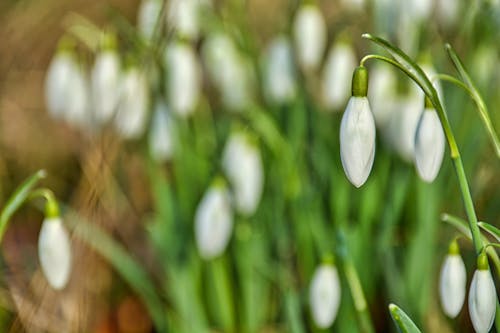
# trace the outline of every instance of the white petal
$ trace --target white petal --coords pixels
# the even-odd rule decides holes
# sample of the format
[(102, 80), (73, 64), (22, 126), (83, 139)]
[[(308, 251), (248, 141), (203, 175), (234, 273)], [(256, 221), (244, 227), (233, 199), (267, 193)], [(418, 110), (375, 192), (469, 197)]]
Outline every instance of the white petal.
[(338, 110), (345, 105), (351, 93), (351, 82), (352, 74), (356, 66), (356, 56), (351, 46), (346, 43), (341, 42), (333, 45), (329, 53), (323, 74), (323, 94), (326, 107), (330, 109)]
[(162, 5), (162, 1), (158, 0), (142, 0), (138, 9), (137, 26), (140, 33), (148, 40), (152, 38), (155, 28), (159, 19)]
[(476, 333), (488, 333), (493, 324), (495, 316), (497, 296), (495, 286), (491, 274), (489, 270), (476, 270), (473, 277), (470, 288), (468, 301), (469, 305), (469, 311), (471, 320)]
[(90, 111), (90, 88), (88, 78), (86, 75), (81, 69), (77, 68), (70, 80), (67, 92), (68, 94), (68, 103), (66, 112), (64, 115), (65, 120), (69, 123), (82, 129), (88, 129), (92, 123), (92, 115)]
[(311, 5), (303, 5), (298, 11), (295, 18), (293, 30), (298, 60), (302, 67), (306, 70), (313, 70), (318, 67), (322, 59), (326, 43), (327, 33), (326, 24), (323, 16), (318, 7)]
[(66, 285), (70, 276), (71, 266), (71, 249), (69, 237), (65, 228), (60, 218), (46, 218), (43, 223), (40, 231), (38, 245), (39, 257), (42, 270), (50, 285), (55, 289), (63, 289)]
[(343, 167), (347, 177), (354, 186), (359, 187), (364, 184), (370, 173), (373, 164), (375, 151), (375, 125), (368, 101), (367, 97), (351, 97), (341, 122), (340, 135), (341, 158)]
[(116, 52), (106, 51), (97, 55), (92, 73), (91, 82), (93, 107), (94, 109), (94, 117), (98, 124), (102, 124), (111, 119), (115, 112), (119, 101), (120, 93), (120, 78), (121, 80), (120, 58)]
[(423, 108), (424, 98), (421, 96), (409, 96), (396, 102), (394, 111), (389, 123), (390, 141), (391, 144), (405, 161), (412, 162), (415, 160), (415, 137), (418, 124)]
[(205, 194), (197, 209), (195, 217), (195, 236), (198, 249), (202, 258), (209, 259), (216, 257), (222, 254), (227, 246), (232, 232), (233, 224), (233, 218), (230, 201), (229, 193), (224, 185), (217, 185), (210, 188)]
[(282, 103), (290, 100), (296, 95), (296, 78), (291, 45), (287, 37), (281, 36), (274, 39), (271, 43), (267, 51), (264, 75), (265, 92), (269, 100), (276, 103)]
[(337, 269), (331, 265), (323, 265), (317, 268), (312, 279), (311, 284), (309, 298), (311, 309), (312, 317), (316, 325), (320, 328), (324, 329), (330, 327), (333, 323), (336, 317), (339, 308), (341, 296), (341, 289)]
[(460, 255), (448, 255), (445, 260), (442, 266), (440, 276), (440, 297), (442, 306), (445, 314), (451, 318), (455, 318), (459, 313), (462, 308), (465, 299), (466, 285), (466, 271), (464, 263)]
[(389, 123), (395, 109), (396, 100), (395, 95), (397, 91), (397, 79), (393, 68), (383, 64), (379, 64), (370, 71), (369, 80), (368, 96), (376, 124), (380, 128), (385, 128)]
[(69, 105), (69, 91), (72, 79), (77, 70), (77, 65), (69, 54), (65, 52), (58, 52), (54, 57), (49, 67), (45, 81), (45, 93), (48, 111), (54, 118), (63, 118)]
[(203, 7), (207, 7), (211, 5), (210, 1), (206, 0), (171, 0), (169, 4), (169, 12), (167, 18), (169, 25), (174, 28), (180, 37), (191, 39), (196, 39), (200, 32), (200, 17)]
[(163, 102), (158, 102), (155, 107), (151, 124), (151, 129), (149, 133), (149, 147), (151, 156), (157, 161), (162, 162), (169, 160), (172, 156), (173, 152), (173, 145), (172, 132), (173, 128), (172, 124), (172, 120), (167, 107)]
[(422, 179), (427, 182), (431, 182), (436, 178), (441, 166), (443, 158), (445, 146), (445, 139), (443, 131), (437, 112), (433, 109), (425, 109), (421, 116), (417, 127), (415, 139), (415, 163), (419, 174)]

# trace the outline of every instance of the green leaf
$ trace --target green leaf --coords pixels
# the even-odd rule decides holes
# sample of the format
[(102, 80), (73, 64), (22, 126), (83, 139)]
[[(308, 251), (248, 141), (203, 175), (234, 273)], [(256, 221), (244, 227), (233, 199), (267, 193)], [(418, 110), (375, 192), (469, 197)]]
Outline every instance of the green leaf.
[(484, 230), (493, 236), (496, 240), (500, 242), (500, 229), (492, 225), (485, 222), (479, 222), (478, 225)]
[(0, 244), (2, 240), (4, 235), (7, 228), (8, 223), (13, 214), (23, 205), (28, 198), (32, 190), (40, 180), (46, 176), (45, 170), (40, 170), (31, 176), (16, 189), (12, 195), (7, 201), (0, 215)]
[(408, 315), (395, 304), (389, 304), (389, 310), (391, 315), (400, 333), (419, 333), (421, 332)]
[(162, 302), (153, 283), (144, 269), (129, 255), (124, 247), (109, 236), (100, 228), (95, 225), (80, 220), (78, 224), (75, 222), (79, 218), (73, 215), (67, 222), (73, 221), (74, 234), (107, 260), (138, 295), (141, 298), (149, 312), (158, 332), (167, 332), (166, 313)]

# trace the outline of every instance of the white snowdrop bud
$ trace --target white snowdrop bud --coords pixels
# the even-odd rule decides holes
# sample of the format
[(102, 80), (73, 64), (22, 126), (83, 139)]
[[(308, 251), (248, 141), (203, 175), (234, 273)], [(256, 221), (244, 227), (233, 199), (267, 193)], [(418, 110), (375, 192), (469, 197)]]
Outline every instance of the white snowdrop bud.
[(90, 84), (87, 76), (81, 68), (76, 67), (76, 69), (71, 77), (67, 91), (67, 102), (66, 111), (63, 115), (66, 121), (70, 124), (80, 128), (81, 129), (88, 129), (92, 123), (92, 116), (90, 110)]
[(281, 36), (274, 39), (269, 46), (267, 51), (264, 68), (264, 81), (266, 97), (273, 103), (283, 103), (289, 101), (295, 97), (296, 93), (296, 75), (293, 60), (292, 48), (287, 37)]
[(326, 23), (322, 14), (318, 7), (313, 5), (302, 5), (296, 14), (294, 24), (293, 30), (298, 61), (304, 70), (315, 70), (319, 65), (322, 59), (326, 43), (327, 33)]
[(421, 179), (429, 183), (433, 181), (439, 172), (442, 163), (445, 147), (445, 139), (440, 120), (435, 109), (434, 109), (426, 97), (426, 108), (422, 113), (417, 128), (415, 138), (415, 164), (419, 175)]
[(331, 326), (336, 318), (340, 303), (341, 295), (341, 288), (336, 267), (329, 264), (323, 264), (317, 268), (313, 276), (310, 287), (309, 300), (311, 308), (312, 319), (318, 328), (325, 329)]
[(376, 124), (380, 128), (386, 128), (388, 125), (395, 109), (396, 103), (395, 93), (397, 89), (397, 79), (392, 68), (384, 64), (376, 64), (370, 74), (368, 96)]
[(468, 302), (470, 316), (474, 329), (478, 333), (487, 333), (492, 327), (495, 317), (497, 297), (496, 290), (492, 276), (488, 266), (488, 261), (485, 253), (481, 253), (478, 259), (478, 266), (475, 272), (470, 286)]
[(183, 117), (187, 116), (193, 113), (199, 98), (201, 86), (201, 77), (200, 79), (201, 70), (195, 54), (191, 46), (187, 44), (179, 42), (173, 42), (168, 45), (166, 49), (165, 59), (168, 76), (167, 83), (167, 93), (169, 104), (173, 112)]
[(414, 18), (414, 19), (421, 20), (427, 20), (429, 17), (433, 9), (434, 1), (435, 0), (411, 0), (409, 4), (409, 7), (405, 6), (402, 6), (401, 10), (410, 12)]
[(241, 132), (236, 132), (231, 135), (225, 147), (223, 155), (223, 167), (232, 187), (237, 211), (246, 216), (251, 216), (256, 210), (260, 201), (262, 194), (264, 182), (263, 167), (260, 152), (256, 144), (248, 135)]
[(443, 310), (448, 317), (455, 318), (461, 310), (465, 299), (466, 289), (466, 272), (465, 265), (460, 255), (458, 245), (456, 241), (453, 241), (450, 245), (448, 254), (445, 259), (441, 268), (440, 276), (439, 293)]
[(92, 72), (91, 81), (91, 87), (94, 112), (94, 117), (97, 124), (101, 125), (110, 120), (116, 111), (119, 100), (120, 94), (121, 64), (119, 56), (115, 50), (104, 50), (97, 55)]
[(153, 34), (158, 23), (160, 17), (162, 5), (163, 0), (142, 0), (139, 7), (138, 12), (137, 23), (137, 27), (142, 36), (147, 40), (150, 40), (153, 36)]
[(325, 66), (323, 73), (323, 96), (326, 108), (333, 110), (340, 110), (340, 108), (344, 106), (350, 95), (350, 81), (353, 72), (356, 67), (356, 56), (351, 46), (345, 42), (337, 42), (331, 47)]
[(375, 151), (375, 124), (366, 95), (367, 91), (367, 70), (363, 67), (359, 67), (354, 71), (352, 87), (353, 95), (350, 99), (342, 118), (340, 130), (340, 147), (341, 159), (344, 171), (347, 177), (352, 184), (358, 188), (364, 184), (370, 173), (373, 164)]
[(69, 91), (71, 88), (71, 83), (73, 79), (74, 73), (78, 71), (78, 68), (71, 54), (67, 51), (58, 51), (50, 63), (45, 80), (45, 96), (48, 110), (51, 116), (57, 119), (63, 119), (69, 104)]
[(167, 20), (169, 25), (175, 30), (179, 36), (192, 40), (198, 38), (200, 31), (200, 17), (203, 7), (207, 7), (211, 5), (210, 1), (206, 0), (171, 0), (169, 4)]
[(61, 217), (48, 217), (44, 220), (40, 231), (38, 243), (38, 250), (39, 258), (42, 270), (48, 282), (54, 289), (59, 290), (65, 287), (69, 279), (71, 268), (71, 263), (72, 259), (70, 242), (68, 233), (62, 222)]
[(153, 112), (151, 127), (149, 134), (149, 150), (152, 157), (159, 162), (164, 162), (170, 159), (173, 153), (173, 142), (172, 135), (173, 137), (172, 129), (173, 131), (172, 120), (168, 108), (163, 102), (157, 102)]
[(230, 195), (228, 190), (223, 180), (216, 180), (212, 186), (207, 190), (197, 208), (195, 216), (195, 237), (197, 246), (201, 257), (205, 259), (212, 259), (222, 254), (227, 246), (233, 229), (233, 213), (231, 208)]
[(120, 100), (115, 120), (115, 126), (120, 134), (127, 139), (137, 139), (143, 134), (146, 124), (148, 113), (148, 100), (149, 96), (147, 79), (144, 74), (137, 68), (130, 68), (124, 75), (121, 87)]

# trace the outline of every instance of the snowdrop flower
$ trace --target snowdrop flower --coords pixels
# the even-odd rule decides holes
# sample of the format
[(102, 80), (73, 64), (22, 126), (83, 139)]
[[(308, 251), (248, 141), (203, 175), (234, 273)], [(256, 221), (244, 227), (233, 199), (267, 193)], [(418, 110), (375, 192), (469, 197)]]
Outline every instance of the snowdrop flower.
[(497, 297), (496, 290), (492, 276), (488, 266), (488, 260), (486, 255), (483, 251), (478, 258), (478, 266), (475, 272), (470, 286), (468, 302), (470, 316), (474, 329), (478, 333), (487, 333), (492, 327), (495, 317)]
[(210, 5), (210, 1), (206, 0), (171, 0), (169, 4), (167, 20), (170, 25), (176, 30), (178, 35), (182, 37), (191, 40), (197, 39), (200, 32), (200, 17), (202, 9)]
[(187, 44), (179, 42), (173, 42), (168, 45), (166, 49), (166, 53), (165, 57), (168, 76), (167, 82), (167, 93), (169, 104), (173, 112), (183, 117), (190, 115), (194, 112), (199, 97), (201, 86), (201, 80), (200, 76), (201, 72), (196, 56), (191, 46)]
[(296, 75), (293, 60), (292, 48), (288, 39), (284, 36), (281, 36), (274, 39), (269, 46), (267, 51), (264, 72), (264, 82), (266, 95), (271, 102), (278, 103), (283, 103), (289, 101), (295, 97), (296, 93)]
[(375, 151), (375, 124), (366, 95), (367, 91), (367, 70), (363, 67), (357, 67), (354, 73), (352, 81), (352, 96), (349, 101), (341, 121), (340, 134), (340, 145), (341, 159), (344, 171), (347, 177), (352, 184), (358, 188), (364, 184), (370, 173), (373, 164)]
[(92, 72), (91, 79), (91, 88), (94, 111), (94, 117), (96, 122), (101, 125), (110, 120), (113, 116), (116, 110), (119, 101), (120, 93), (121, 65), (120, 58), (114, 47), (107, 47), (97, 55)]
[(455, 318), (461, 310), (465, 299), (466, 289), (466, 272), (465, 265), (460, 255), (459, 248), (455, 239), (450, 245), (448, 255), (447, 255), (441, 268), (439, 290), (440, 299), (444, 311), (447, 316), (451, 318)]
[(57, 290), (61, 290), (66, 286), (70, 276), (72, 256), (69, 236), (66, 229), (63, 224), (62, 220), (59, 216), (57, 205), (55, 202), (48, 201), (46, 208), (46, 217), (43, 222), (39, 235), (38, 246), (38, 253), (42, 271), (51, 287)]
[(201, 257), (205, 259), (212, 259), (222, 254), (227, 246), (233, 229), (233, 215), (231, 207), (230, 196), (229, 192), (223, 180), (216, 180), (212, 186), (206, 192), (197, 208), (195, 216), (195, 237), (197, 246)]
[(139, 7), (138, 12), (137, 23), (137, 27), (139, 31), (146, 40), (150, 40), (153, 36), (154, 31), (158, 23), (160, 17), (162, 5), (162, 0), (142, 0)]
[(168, 108), (163, 102), (157, 102), (154, 109), (152, 118), (151, 127), (149, 134), (149, 151), (154, 160), (160, 162), (164, 162), (170, 159), (173, 153), (173, 137), (172, 129), (173, 131), (172, 120)]
[(325, 329), (332, 325), (336, 317), (339, 308), (341, 296), (341, 289), (338, 275), (336, 267), (330, 264), (323, 264), (317, 268), (313, 276), (310, 287), (309, 300), (311, 308), (312, 317), (314, 322), (318, 328)]
[(430, 183), (435, 179), (440, 169), (442, 163), (445, 147), (445, 139), (443, 130), (437, 113), (428, 99), (426, 97), (425, 108), (420, 117), (417, 128), (415, 138), (415, 164), (419, 175), (422, 180)]
[(434, 0), (411, 0), (409, 3), (409, 7), (403, 6), (402, 6), (401, 10), (410, 12), (414, 18), (415, 19), (423, 21), (427, 20), (430, 16), (433, 9)]
[(124, 75), (121, 89), (120, 100), (115, 120), (115, 126), (120, 134), (126, 139), (137, 139), (143, 134), (146, 124), (148, 113), (148, 97), (149, 99), (148, 84), (145, 75), (139, 68), (130, 68)]
[(376, 124), (380, 128), (386, 128), (388, 125), (395, 109), (396, 100), (395, 97), (395, 92), (397, 89), (397, 79), (393, 70), (388, 65), (382, 64), (376, 64), (370, 74), (368, 96)]
[(304, 70), (315, 70), (321, 62), (326, 43), (327, 33), (326, 24), (323, 15), (317, 6), (311, 5), (303, 5), (297, 12), (294, 23), (293, 30), (298, 61)]
[(223, 168), (229, 180), (234, 192), (234, 198), (237, 211), (246, 216), (251, 216), (256, 210), (260, 201), (262, 194), (264, 182), (263, 167), (260, 152), (256, 144), (248, 135), (241, 132), (236, 132), (231, 135), (225, 147), (223, 155)]
[(323, 95), (325, 104), (328, 109), (337, 110), (344, 106), (350, 95), (350, 87), (349, 82), (353, 72), (356, 67), (356, 56), (351, 46), (345, 42), (337, 42), (332, 46), (327, 59), (323, 73)]

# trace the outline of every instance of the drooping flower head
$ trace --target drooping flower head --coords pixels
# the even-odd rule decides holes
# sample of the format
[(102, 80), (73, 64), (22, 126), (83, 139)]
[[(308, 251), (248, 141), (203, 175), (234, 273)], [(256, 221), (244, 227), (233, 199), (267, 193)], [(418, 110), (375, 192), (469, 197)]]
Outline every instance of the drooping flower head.
[(316, 270), (311, 281), (309, 296), (309, 301), (311, 308), (311, 312), (314, 323), (318, 328), (325, 329), (331, 326), (335, 320), (339, 308), (341, 296), (341, 288), (336, 267), (331, 264), (323, 264), (316, 269)]
[(325, 48), (327, 35), (326, 23), (320, 9), (316, 6), (308, 4), (309, 5), (302, 5), (296, 14), (294, 22), (293, 30), (298, 61), (302, 68), (307, 71), (313, 70), (317, 69), (322, 59)]
[(461, 310), (465, 299), (466, 289), (466, 272), (465, 265), (460, 254), (458, 244), (455, 239), (450, 245), (448, 253), (441, 268), (440, 276), (439, 291), (440, 299), (444, 313), (451, 318), (455, 318)]
[(470, 316), (474, 329), (478, 333), (487, 333), (491, 328), (495, 318), (497, 297), (495, 285), (490, 271), (486, 254), (483, 251), (478, 257), (478, 264), (470, 286), (468, 302)]

